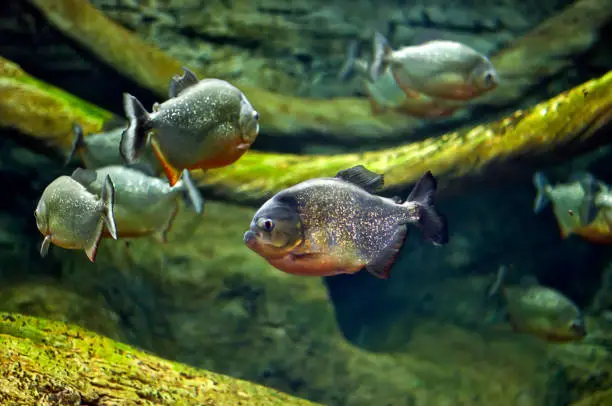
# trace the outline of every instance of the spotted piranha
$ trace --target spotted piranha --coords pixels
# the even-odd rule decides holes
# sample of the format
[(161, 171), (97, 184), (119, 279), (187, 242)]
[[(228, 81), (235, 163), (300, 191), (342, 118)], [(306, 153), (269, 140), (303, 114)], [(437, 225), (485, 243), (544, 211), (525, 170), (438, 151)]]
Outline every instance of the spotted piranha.
[(501, 266), (498, 272), (496, 280), (488, 292), (489, 298), (501, 293), (506, 305), (508, 318), (513, 329), (517, 332), (527, 333), (550, 342), (566, 342), (579, 340), (587, 335), (586, 324), (580, 310), (575, 303), (560, 292), (554, 289), (539, 285), (535, 280), (524, 278), (519, 285), (507, 286), (504, 281), (507, 271), (507, 266)]
[[(77, 154), (87, 169), (95, 169), (106, 166), (117, 165), (121, 165), (125, 162), (120, 153), (119, 148), (121, 138), (127, 124), (117, 122), (116, 127), (112, 128), (108, 131), (91, 134), (85, 137), (82, 127), (77, 123), (73, 123), (73, 129), (74, 137), (71, 151), (66, 161), (67, 165)], [(164, 171), (154, 154), (150, 144), (148, 143), (140, 157), (139, 163), (149, 165), (157, 174)]]
[[(151, 235), (163, 242), (167, 242), (167, 234), (171, 227), (179, 208), (179, 199), (186, 194), (197, 213), (202, 213), (203, 203), (201, 195), (190, 179), (188, 171), (184, 169), (182, 179), (173, 186), (169, 186), (167, 182), (156, 177), (154, 173), (148, 172), (149, 167), (138, 165), (130, 166), (109, 166), (92, 170), (77, 168), (72, 176), (90, 192), (96, 194), (101, 193), (104, 187), (104, 179), (112, 177), (115, 189), (115, 196), (114, 215), (116, 222), (116, 233), (119, 238), (134, 238)], [(104, 237), (109, 237), (109, 233), (104, 233)]]
[(436, 180), (429, 171), (421, 178), (403, 204), (394, 199), (385, 198), (372, 194), (383, 186), (383, 176), (372, 172), (360, 165), (339, 172), (334, 178), (320, 178), (308, 180), (280, 192), (267, 201), (255, 214), (249, 229), (244, 235), (245, 244), (279, 270), (298, 275), (328, 276), (344, 273), (354, 273), (365, 267), (370, 272), (381, 279), (388, 279), (391, 268), (406, 238), (408, 226), (414, 225), (420, 228), (426, 239), (438, 245), (448, 243), (447, 223), (445, 217), (437, 212), (434, 206), (434, 194), (436, 190)]
[(374, 41), (375, 45), (374, 58), (370, 67), (372, 80), (376, 80), (389, 66), (398, 85), (409, 98), (418, 98), (420, 93), (433, 97), (452, 100), (469, 100), (474, 98), (494, 89), (499, 83), (498, 74), (490, 60), (485, 56), (465, 44), (452, 41), (436, 40), (427, 42), (420, 45), (408, 46), (394, 51), (381, 33), (375, 33)]
[(395, 111), (402, 114), (420, 118), (434, 118), (451, 116), (459, 108), (463, 106), (462, 102), (432, 98), (422, 93), (409, 98), (399, 86), (389, 66), (374, 80), (370, 77), (368, 63), (363, 59), (357, 58), (355, 40), (349, 44), (347, 58), (339, 75), (340, 80), (345, 80), (356, 73), (363, 78), (363, 85), (368, 96), (372, 114), (377, 115), (390, 111)]
[(99, 244), (105, 224), (108, 232), (112, 238), (117, 239), (117, 231), (114, 216), (114, 186), (110, 177), (105, 177), (100, 193), (100, 197), (90, 192), (81, 184), (73, 178), (68, 176), (60, 176), (48, 185), (43, 192), (34, 213), (38, 230), (45, 236), (40, 249), (41, 256), (45, 258), (51, 244), (68, 249), (83, 249), (91, 262), (95, 261)]
[(170, 82), (169, 99), (163, 103), (154, 105), (152, 113), (147, 112), (140, 102), (132, 95), (124, 93), (124, 108), (129, 124), (123, 135), (120, 145), (121, 154), (127, 163), (134, 163), (145, 146), (150, 133), (152, 147), (164, 169), (171, 186), (179, 180), (183, 169), (208, 169), (226, 166), (236, 161), (247, 151), (258, 135), (259, 129), (258, 114), (246, 97), (239, 89), (227, 82), (219, 79), (205, 79), (200, 81), (191, 70), (184, 68), (183, 76), (175, 75)]

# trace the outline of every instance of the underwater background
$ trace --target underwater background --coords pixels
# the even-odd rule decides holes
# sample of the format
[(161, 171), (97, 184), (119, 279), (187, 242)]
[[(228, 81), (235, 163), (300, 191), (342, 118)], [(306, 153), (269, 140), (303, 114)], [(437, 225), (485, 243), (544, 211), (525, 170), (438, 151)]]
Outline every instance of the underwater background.
[[(0, 6), (0, 312), (0, 404), (13, 405), (203, 405), (364, 405), (452, 406), (457, 405), (612, 406), (612, 221), (608, 221), (612, 125), (612, 0), (543, 1), (497, 0), (470, 1), (276, 0), (8, 0)], [(85, 135), (103, 133), (125, 116), (122, 93), (132, 94), (147, 108), (168, 99), (169, 80), (188, 66), (200, 78), (220, 78), (238, 87), (258, 112), (260, 131), (250, 150), (233, 164), (190, 174), (205, 201), (202, 216), (183, 203), (164, 243), (148, 235), (124, 243), (103, 238), (94, 263), (81, 251), (54, 247), (41, 259), (41, 236), (33, 213), (45, 188), (56, 178), (84, 165), (78, 157), (67, 164), (77, 122)], [(449, 243), (436, 247), (411, 230), (386, 280), (365, 271), (324, 277), (292, 275), (275, 268), (245, 245), (243, 236), (260, 205), (275, 194), (307, 179), (329, 177), (358, 164), (385, 176), (380, 196), (405, 198), (428, 169), (437, 179), (436, 207), (448, 220)], [(500, 78), (497, 87), (444, 116), (425, 118), (398, 109), (375, 113), (366, 80), (358, 75), (338, 77), (355, 43), (362, 58), (373, 61), (372, 38), (378, 31), (394, 49), (439, 40), (461, 42), (488, 57)], [(584, 322), (586, 333), (557, 339), (574, 315)], [(494, 289), (500, 268), (507, 271), (500, 296)], [(552, 203), (533, 212), (538, 193)], [(551, 185), (534, 183), (536, 173), (544, 174)], [(589, 196), (584, 178), (596, 183), (595, 194)], [(583, 208), (596, 210), (590, 221), (584, 221)], [(536, 294), (535, 308), (520, 306)]]

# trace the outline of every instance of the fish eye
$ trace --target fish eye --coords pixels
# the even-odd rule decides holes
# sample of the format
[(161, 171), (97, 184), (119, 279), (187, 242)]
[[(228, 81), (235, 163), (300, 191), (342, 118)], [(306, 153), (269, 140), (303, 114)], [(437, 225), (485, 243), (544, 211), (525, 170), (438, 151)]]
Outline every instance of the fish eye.
[(484, 78), (484, 81), (486, 85), (493, 85), (495, 82), (495, 78), (493, 74), (489, 72), (489, 73), (486, 74)]
[(274, 229), (275, 225), (274, 222), (270, 219), (262, 219), (258, 221), (258, 226), (266, 232), (270, 232)]
[(585, 331), (585, 326), (584, 321), (580, 319), (577, 319), (572, 321), (571, 326), (570, 326), (573, 331), (579, 332), (581, 333)]
[(259, 118), (259, 113), (256, 111), (254, 111), (253, 114), (253, 118), (256, 120), (260, 119)]

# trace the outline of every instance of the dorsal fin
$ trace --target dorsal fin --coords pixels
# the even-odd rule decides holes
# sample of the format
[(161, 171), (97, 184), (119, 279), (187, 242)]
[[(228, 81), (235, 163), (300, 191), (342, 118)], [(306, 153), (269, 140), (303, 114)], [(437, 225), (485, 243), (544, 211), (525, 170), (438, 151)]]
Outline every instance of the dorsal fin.
[(93, 170), (80, 168), (76, 168), (73, 172), (71, 176), (77, 182), (86, 187), (93, 183), (97, 178), (97, 173)]
[(378, 191), (384, 186), (384, 176), (371, 171), (367, 169), (362, 165), (358, 165), (347, 169), (339, 171), (336, 175), (336, 177), (356, 185), (371, 193)]
[(169, 99), (177, 96), (183, 91), (187, 88), (194, 85), (199, 81), (197, 77), (192, 71), (185, 67), (182, 68), (184, 72), (182, 76), (174, 75), (170, 82), (169, 91)]

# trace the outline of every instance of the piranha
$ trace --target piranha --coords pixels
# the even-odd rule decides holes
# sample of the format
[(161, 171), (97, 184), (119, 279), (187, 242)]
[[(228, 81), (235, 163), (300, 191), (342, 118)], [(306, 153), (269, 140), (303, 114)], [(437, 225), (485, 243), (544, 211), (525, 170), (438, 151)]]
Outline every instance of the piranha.
[(552, 204), (554, 214), (560, 229), (561, 237), (565, 239), (574, 233), (588, 240), (596, 242), (599, 238), (599, 224), (595, 227), (591, 226), (598, 216), (598, 211), (596, 201), (600, 185), (593, 176), (587, 173), (574, 173), (570, 178), (568, 183), (552, 186), (545, 175), (541, 172), (536, 172), (533, 177), (533, 183), (537, 192), (534, 204), (534, 213), (540, 213), (548, 204)]
[(345, 273), (354, 273), (364, 268), (377, 277), (387, 280), (391, 268), (406, 238), (408, 226), (414, 225), (420, 228), (426, 239), (437, 245), (448, 243), (447, 221), (445, 217), (437, 212), (434, 206), (434, 195), (437, 187), (435, 178), (429, 171), (421, 178), (403, 203), (398, 203), (396, 198), (385, 198), (372, 194), (383, 186), (383, 176), (370, 171), (360, 165), (339, 172), (334, 178), (316, 178), (298, 184), (280, 192), (267, 201), (255, 214), (248, 230), (244, 235), (244, 244), (279, 270), (296, 275), (327, 276)]
[(557, 290), (539, 285), (536, 281), (524, 278), (518, 286), (506, 286), (504, 282), (507, 271), (507, 266), (501, 266), (498, 272), (496, 280), (488, 292), (489, 298), (501, 293), (505, 303), (507, 315), (513, 329), (517, 332), (527, 333), (550, 342), (567, 342), (580, 340), (587, 335), (586, 325), (580, 310), (572, 301)]
[(40, 249), (40, 255), (45, 258), (51, 244), (68, 249), (83, 249), (91, 262), (95, 260), (105, 224), (108, 232), (113, 239), (117, 239), (117, 230), (114, 217), (114, 186), (110, 176), (105, 178), (99, 196), (91, 193), (82, 185), (73, 178), (68, 176), (60, 176), (48, 185), (43, 192), (34, 213), (38, 230), (45, 236)]
[(458, 108), (462, 106), (461, 102), (431, 98), (420, 92), (417, 97), (408, 98), (404, 92), (398, 85), (389, 66), (374, 82), (370, 77), (368, 64), (365, 60), (356, 58), (356, 42), (354, 41), (349, 44), (347, 58), (339, 75), (340, 80), (345, 80), (355, 72), (363, 78), (363, 83), (370, 103), (372, 114), (377, 115), (382, 114), (389, 110), (395, 111), (399, 113), (420, 118), (431, 118), (451, 116)]
[(226, 166), (236, 161), (247, 151), (258, 135), (259, 129), (258, 114), (246, 97), (239, 89), (227, 82), (219, 79), (206, 79), (199, 81), (195, 74), (184, 67), (184, 72), (182, 76), (175, 75), (170, 82), (168, 100), (160, 104), (155, 104), (152, 113), (147, 112), (140, 102), (130, 94), (124, 93), (124, 109), (129, 122), (120, 142), (120, 152), (127, 163), (132, 164), (137, 160), (151, 133), (151, 144), (156, 155), (163, 167), (171, 187), (180, 179), (182, 169), (208, 169)]
[[(120, 165), (124, 164), (124, 160), (120, 154), (119, 147), (122, 135), (127, 124), (123, 123), (117, 123), (117, 126), (107, 131), (91, 134), (85, 137), (82, 127), (77, 123), (73, 123), (73, 129), (74, 137), (71, 151), (67, 158), (66, 165), (73, 160), (74, 156), (78, 154), (85, 167), (91, 169), (95, 169), (106, 166), (116, 165)], [(154, 154), (150, 144), (148, 142), (138, 163), (148, 164), (157, 174), (164, 171)]]
[[(203, 203), (201, 195), (192, 182), (188, 171), (184, 169), (182, 179), (173, 186), (169, 186), (167, 182), (156, 177), (154, 173), (147, 173), (148, 167), (135, 164), (131, 166), (110, 166), (92, 170), (77, 168), (71, 176), (85, 187), (90, 193), (98, 194), (103, 190), (104, 180), (108, 177), (112, 178), (115, 186), (115, 197), (114, 214), (116, 222), (117, 237), (123, 238), (134, 238), (151, 235), (163, 242), (167, 242), (167, 234), (171, 227), (179, 208), (179, 200), (185, 192), (197, 213), (201, 214), (203, 210)], [(104, 237), (109, 237), (108, 233), (104, 233)]]
[(485, 56), (468, 46), (457, 42), (451, 41), (436, 40), (413, 46), (409, 46), (396, 50), (392, 49), (384, 36), (379, 33), (375, 33), (374, 39), (375, 49), (374, 56), (370, 69), (371, 78), (375, 81), (390, 67), (392, 73), (398, 85), (409, 98), (418, 98), (420, 93), (433, 97), (445, 99), (466, 101), (472, 99), (496, 88), (499, 82), (498, 74), (490, 60)]

